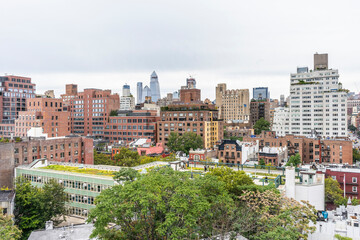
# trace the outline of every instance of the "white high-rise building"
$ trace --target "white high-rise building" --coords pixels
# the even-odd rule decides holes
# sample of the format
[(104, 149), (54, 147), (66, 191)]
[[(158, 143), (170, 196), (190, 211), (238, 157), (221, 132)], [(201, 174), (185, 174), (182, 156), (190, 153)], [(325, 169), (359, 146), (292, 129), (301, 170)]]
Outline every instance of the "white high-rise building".
[(122, 96), (126, 97), (130, 96), (131, 92), (130, 94), (130, 86), (126, 84), (124, 86), (123, 84), (122, 95)]
[(290, 125), (289, 118), (290, 114), (289, 108), (281, 107), (277, 107), (279, 108), (275, 108), (274, 115), (274, 117), (272, 127), (272, 131), (275, 131), (277, 136), (284, 136), (290, 133)]
[(156, 103), (159, 99), (161, 99), (160, 93), (160, 89), (158, 79), (158, 77), (155, 71), (153, 71), (152, 75), (151, 73), (150, 85), (151, 93), (151, 97), (152, 101)]
[(135, 100), (133, 96), (131, 95), (130, 90), (130, 86), (126, 84), (123, 87), (122, 96), (120, 98), (120, 110), (133, 110), (135, 107)]
[(338, 70), (334, 69), (327, 69), (327, 54), (314, 54), (314, 70), (308, 71), (307, 67), (298, 69), (297, 73), (291, 74), (289, 107), (290, 111), (290, 134), (309, 136), (336, 137), (347, 137), (347, 94), (339, 82), (339, 77)]

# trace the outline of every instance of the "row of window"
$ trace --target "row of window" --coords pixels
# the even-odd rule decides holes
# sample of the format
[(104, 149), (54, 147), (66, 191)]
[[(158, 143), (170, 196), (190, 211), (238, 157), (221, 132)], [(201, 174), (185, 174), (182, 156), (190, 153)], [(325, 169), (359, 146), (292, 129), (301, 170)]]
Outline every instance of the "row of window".
[(100, 192), (111, 187), (110, 185), (91, 183), (80, 181), (69, 180), (65, 180), (57, 178), (42, 176), (38, 176), (30, 174), (22, 174), (23, 177), (28, 180), (32, 182), (40, 183), (44, 184), (48, 182), (53, 179), (54, 179), (60, 183), (60, 184), (66, 188), (84, 190), (94, 192)]

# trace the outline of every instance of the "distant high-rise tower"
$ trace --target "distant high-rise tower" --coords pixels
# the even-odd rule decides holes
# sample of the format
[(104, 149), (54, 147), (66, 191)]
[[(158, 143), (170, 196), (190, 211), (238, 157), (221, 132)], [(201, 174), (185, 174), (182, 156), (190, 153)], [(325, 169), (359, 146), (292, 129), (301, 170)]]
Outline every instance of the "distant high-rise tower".
[(259, 87), (257, 88), (253, 88), (253, 99), (258, 100), (270, 99), (270, 95), (268, 91), (268, 88), (266, 87)]
[(152, 96), (151, 93), (151, 89), (146, 85), (143, 90), (142, 101), (143, 102), (144, 102), (146, 97), (151, 97)]
[(151, 75), (150, 86), (152, 101), (156, 103), (158, 99), (160, 99), (161, 98), (160, 93), (160, 89), (158, 79), (158, 77), (155, 71), (153, 71), (153, 73)]
[(142, 101), (143, 89), (143, 83), (141, 82), (137, 82), (137, 102), (138, 104), (144, 102)]
[(130, 95), (130, 86), (126, 84), (124, 86), (123, 84), (122, 95), (122, 96), (127, 97), (131, 96)]
[(284, 107), (285, 103), (285, 99), (284, 95), (280, 95), (280, 107)]
[(190, 77), (188, 78), (187, 79), (187, 87), (188, 89), (192, 89), (196, 88), (196, 82), (195, 78), (191, 77)]

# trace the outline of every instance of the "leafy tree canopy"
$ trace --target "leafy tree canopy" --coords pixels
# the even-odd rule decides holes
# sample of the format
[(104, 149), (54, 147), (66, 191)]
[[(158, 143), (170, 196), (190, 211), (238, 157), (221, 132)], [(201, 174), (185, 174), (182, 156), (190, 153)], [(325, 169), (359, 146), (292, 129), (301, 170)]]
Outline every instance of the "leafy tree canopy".
[(27, 180), (21, 177), (16, 179), (15, 198), (15, 223), (23, 233), (22, 239), (27, 239), (31, 232), (36, 229), (45, 228), (45, 221), (53, 220), (55, 224), (60, 223), (66, 212), (65, 207), (65, 203), (67, 200), (63, 186), (53, 180), (47, 183), (41, 188), (35, 187)]
[(360, 161), (360, 153), (358, 149), (357, 148), (353, 148), (353, 162), (355, 165), (356, 161)]
[(329, 177), (325, 179), (325, 201), (331, 203), (333, 203), (337, 205), (342, 205), (342, 203), (345, 203), (345, 205), (347, 201), (343, 197), (343, 191), (340, 187), (340, 185), (337, 180), (335, 180), (330, 177)]
[(113, 159), (115, 160), (117, 165), (120, 166), (131, 167), (135, 166), (140, 165), (140, 157), (137, 151), (133, 151), (127, 148), (124, 147), (120, 149), (120, 153), (115, 155), (114, 155)]
[(301, 163), (301, 158), (299, 153), (298, 153), (295, 155), (291, 156), (289, 160), (286, 164), (286, 166), (291, 166), (298, 167)]
[(19, 227), (15, 226), (11, 216), (9, 215), (5, 216), (3, 213), (3, 209), (0, 208), (0, 239), (5, 240), (13, 240), (20, 239), (21, 237), (21, 231), (17, 228)]
[(266, 131), (270, 130), (270, 122), (266, 121), (263, 117), (261, 118), (257, 121), (256, 122), (253, 127), (254, 129), (254, 131), (256, 135), (261, 134), (262, 131)]
[(119, 182), (117, 183), (128, 181), (133, 181), (140, 176), (140, 175), (138, 171), (131, 168), (122, 168), (117, 172), (115, 173), (113, 177), (115, 181)]
[(353, 132), (357, 131), (357, 128), (353, 125), (349, 125), (348, 129)]
[(241, 195), (241, 186), (255, 185), (252, 179), (243, 171), (236, 171), (228, 167), (217, 167), (219, 168), (210, 169), (210, 171), (207, 175), (212, 175), (217, 177), (220, 181), (224, 182), (226, 188), (229, 192), (238, 196)]
[(168, 143), (167, 145), (172, 152), (181, 151), (185, 152), (187, 155), (192, 147), (192, 149), (203, 148), (203, 140), (200, 136), (195, 133), (191, 132), (186, 132), (182, 135), (181, 136), (177, 133), (173, 132), (171, 132), (169, 138)]
[[(117, 185), (102, 192), (98, 198), (96, 208), (91, 211), (89, 217), (89, 221), (95, 221), (95, 229), (91, 237), (97, 236), (106, 239), (191, 239), (204, 238), (219, 234), (222, 230), (214, 226), (221, 226), (222, 222), (221, 217), (231, 213), (234, 209), (233, 201), (227, 192), (223, 183), (219, 181), (213, 176), (208, 175), (201, 177), (191, 179), (189, 173), (174, 171), (170, 168), (158, 168), (132, 182), (128, 182), (124, 185)], [(119, 228), (108, 228), (109, 223), (115, 223)]]

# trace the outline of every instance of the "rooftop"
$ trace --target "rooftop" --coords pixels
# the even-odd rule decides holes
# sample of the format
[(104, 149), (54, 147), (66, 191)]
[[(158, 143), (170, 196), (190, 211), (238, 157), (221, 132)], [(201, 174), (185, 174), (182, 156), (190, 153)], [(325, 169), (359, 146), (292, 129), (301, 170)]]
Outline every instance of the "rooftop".
[(15, 194), (15, 192), (11, 190), (0, 190), (0, 202), (6, 202), (11, 201)]
[(57, 228), (45, 230), (37, 230), (32, 232), (28, 239), (29, 240), (39, 240), (60, 239), (70, 239), (85, 240), (89, 240), (92, 232), (94, 228), (92, 224), (81, 224), (83, 225), (78, 225), (66, 227)]

